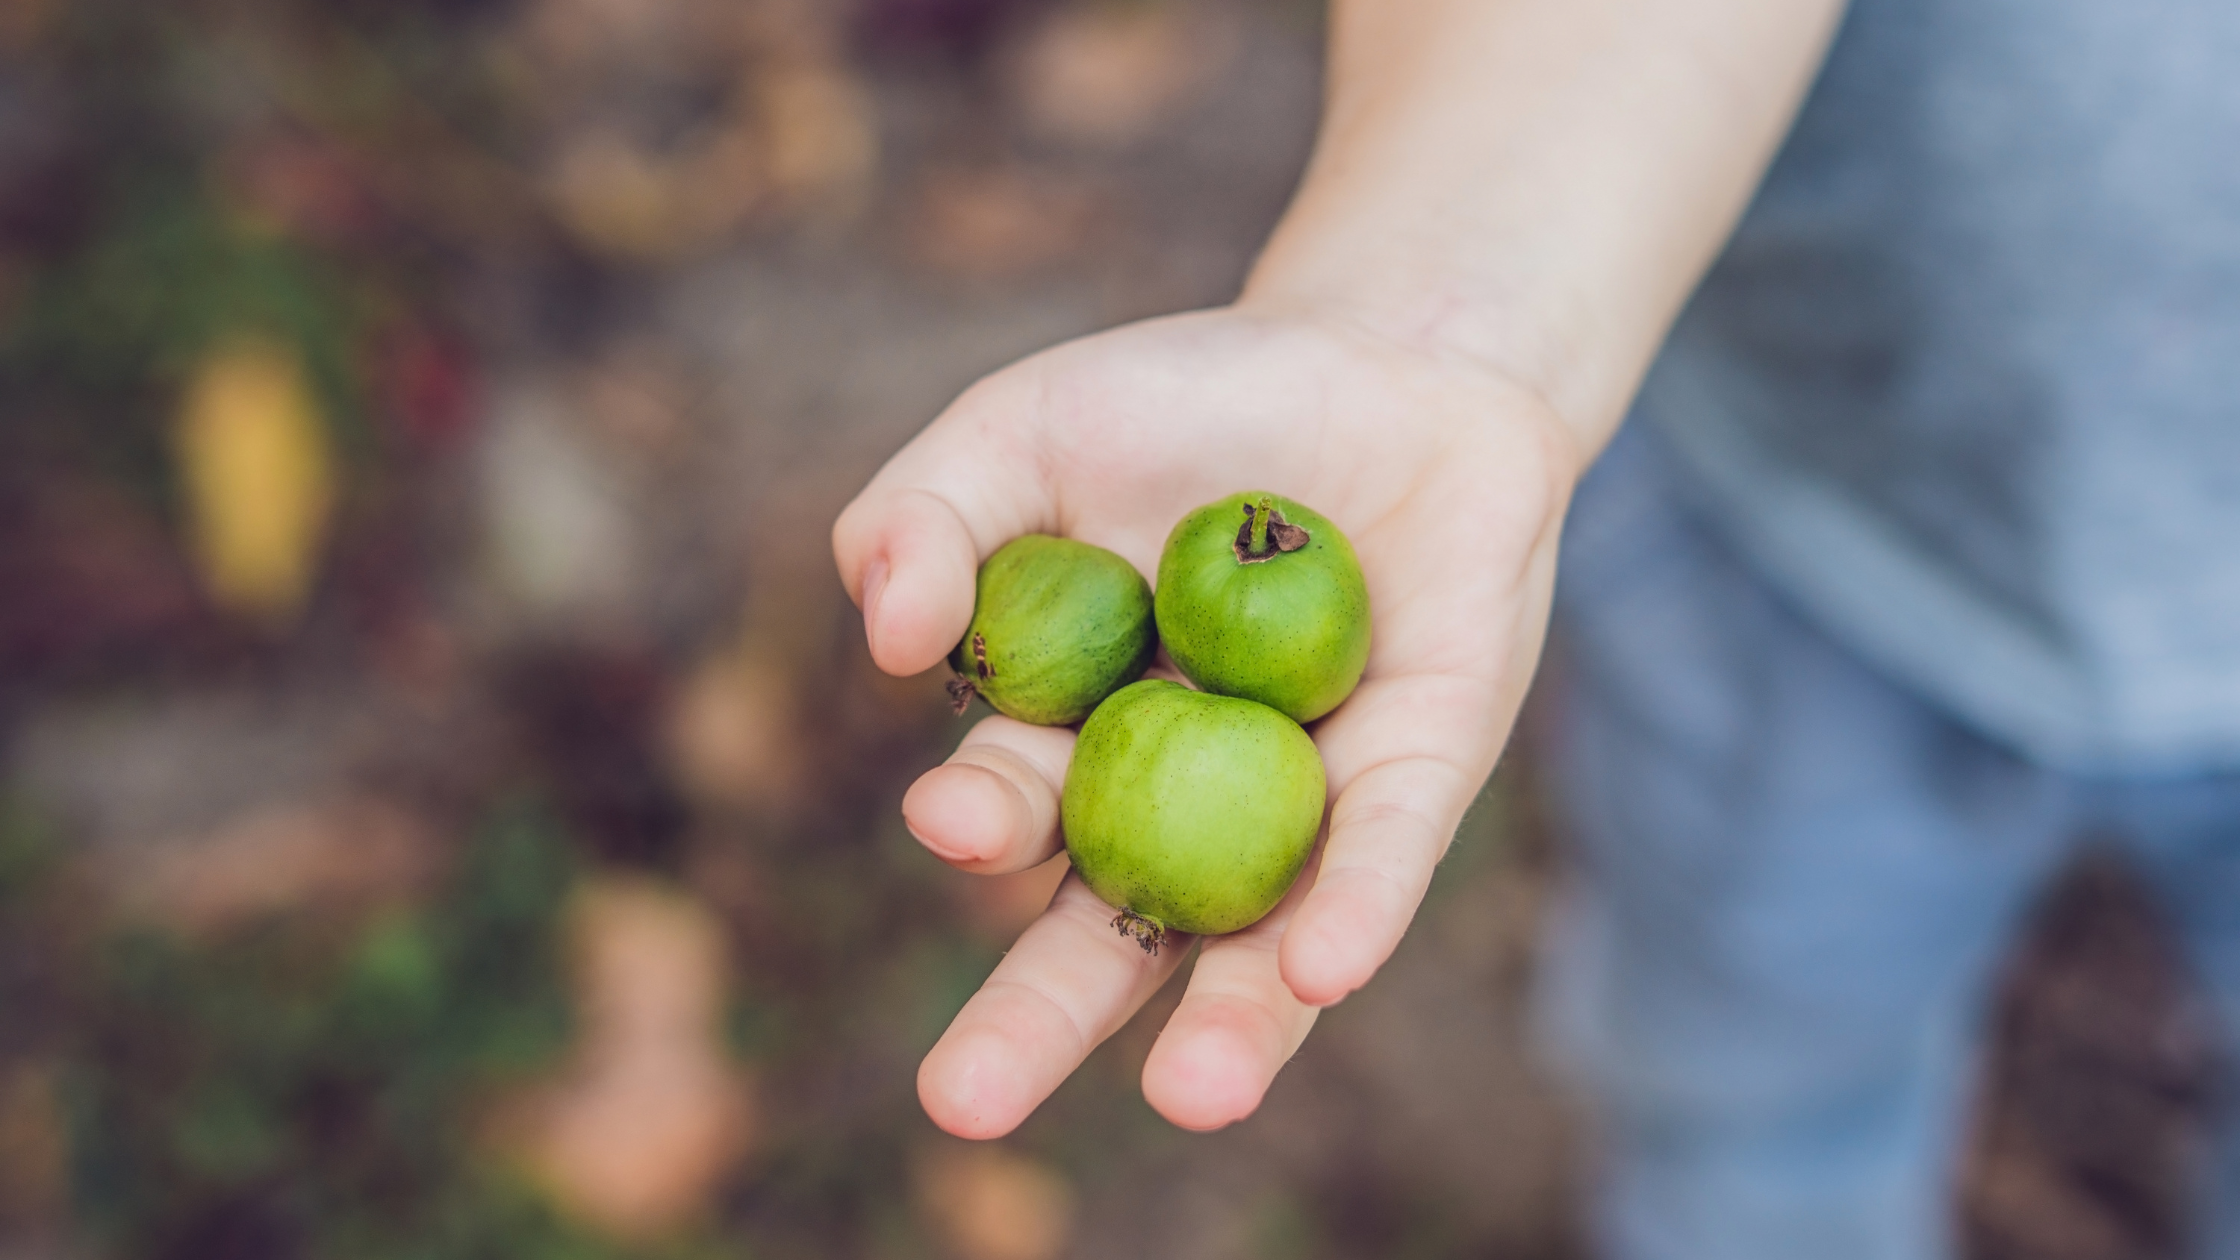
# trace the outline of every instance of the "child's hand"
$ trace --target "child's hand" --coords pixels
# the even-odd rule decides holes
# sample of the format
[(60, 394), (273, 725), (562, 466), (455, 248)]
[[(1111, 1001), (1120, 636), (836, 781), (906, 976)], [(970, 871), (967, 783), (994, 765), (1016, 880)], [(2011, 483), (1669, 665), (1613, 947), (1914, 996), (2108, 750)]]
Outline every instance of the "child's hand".
[[(1503, 744), (1540, 647), (1553, 576), (1558, 523), (1580, 459), (1573, 440), (1541, 400), (1473, 360), (1416, 349), (1329, 318), (1233, 308), (1150, 321), (1061, 346), (996, 373), (972, 388), (886, 466), (836, 524), (835, 552), (880, 668), (907, 676), (940, 664), (970, 620), (978, 562), (1016, 535), (1048, 531), (1115, 549), (1151, 578), (1167, 531), (1186, 511), (1236, 490), (1270, 489), (1314, 507), (1344, 528), (1361, 557), (1372, 597), (1373, 651), (1359, 690), (1312, 731), (1325, 760), (1333, 802), (1326, 844), (1291, 895), (1261, 924), (1205, 943), (1187, 994), (1144, 1066), (1145, 1098), (1176, 1125), (1207, 1130), (1247, 1116), (1324, 1006), (1365, 983), (1398, 943), (1445, 848)], [(1187, 938), (1150, 957), (1109, 925), (1114, 913), (1070, 876), (1043, 917), (1025, 933), (923, 1063), (918, 1086), (928, 1113), (949, 1132), (987, 1138), (1012, 1129), (1180, 965)], [(1058, 805), (1073, 732), (985, 718), (949, 763), (922, 776), (903, 802), (910, 829), (942, 859), (973, 873), (1016, 872), (1059, 850)]]
[[(1670, 321), (1739, 213), (1802, 95), (1842, 7), (1839, 0), (1559, 0), (1499, 5), (1463, 0), (1333, 0), (1325, 118), (1313, 162), (1235, 308), (1148, 322), (1063, 346), (997, 373), (968, 392), (886, 467), (835, 526), (836, 553), (881, 668), (908, 675), (937, 665), (969, 624), (977, 562), (1013, 536), (1045, 530), (1113, 548), (1150, 576), (1168, 529), (1188, 510), (1235, 491), (1264, 488), (1307, 503), (1346, 530), (1363, 562), (1373, 603), (1373, 651), (1360, 689), (1314, 730), (1335, 798), (1320, 859), (1266, 921), (1204, 947), (1188, 993), (1145, 1064), (1145, 1096), (1177, 1125), (1210, 1129), (1249, 1114), (1323, 1006), (1363, 984), (1394, 948), (1466, 806), (1491, 768), (1533, 670), (1553, 581), (1558, 524), (1577, 469), (1608, 439)], [(1182, 943), (1151, 959), (1106, 924), (1113, 913), (1070, 879), (925, 1060), (919, 1091), (936, 1122), (959, 1135), (992, 1136), (1012, 1129), (1180, 963)], [(905, 818), (930, 849), (968, 871), (1018, 871), (1056, 852), (1059, 795), (1073, 736), (992, 717), (904, 799)]]

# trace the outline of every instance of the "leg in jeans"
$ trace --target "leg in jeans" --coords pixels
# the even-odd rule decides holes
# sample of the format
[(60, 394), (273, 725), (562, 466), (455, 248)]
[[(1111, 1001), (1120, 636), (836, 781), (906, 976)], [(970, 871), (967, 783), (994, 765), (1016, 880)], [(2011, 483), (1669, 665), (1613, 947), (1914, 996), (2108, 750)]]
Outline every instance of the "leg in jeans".
[(1607, 1164), (1597, 1223), (1609, 1260), (1934, 1260), (1949, 1253), (1951, 1166), (1988, 978), (2022, 908), (2064, 849), (2071, 829), (2072, 789), (1969, 733), (1831, 644), (1754, 579), (1687, 506), (1653, 434), (1628, 433), (1583, 487), (1565, 550), (1554, 762), (1577, 854), (1577, 884), (1551, 944), (1542, 1002), (1552, 1048), (1598, 1108)]

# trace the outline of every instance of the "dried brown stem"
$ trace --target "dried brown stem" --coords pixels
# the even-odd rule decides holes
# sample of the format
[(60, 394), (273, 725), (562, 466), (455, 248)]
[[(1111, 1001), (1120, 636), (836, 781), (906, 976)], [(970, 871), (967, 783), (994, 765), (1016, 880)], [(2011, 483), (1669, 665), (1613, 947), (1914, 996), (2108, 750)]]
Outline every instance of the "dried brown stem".
[(1131, 910), (1123, 909), (1112, 919), (1112, 924), (1122, 936), (1132, 936), (1145, 953), (1155, 956), (1168, 937), (1164, 927), (1155, 921)]
[(1310, 541), (1309, 530), (1286, 521), (1279, 509), (1273, 506), (1272, 496), (1263, 496), (1258, 506), (1248, 503), (1244, 505), (1245, 518), (1233, 543), (1233, 550), (1240, 564), (1262, 563), (1278, 555), (1300, 550)]

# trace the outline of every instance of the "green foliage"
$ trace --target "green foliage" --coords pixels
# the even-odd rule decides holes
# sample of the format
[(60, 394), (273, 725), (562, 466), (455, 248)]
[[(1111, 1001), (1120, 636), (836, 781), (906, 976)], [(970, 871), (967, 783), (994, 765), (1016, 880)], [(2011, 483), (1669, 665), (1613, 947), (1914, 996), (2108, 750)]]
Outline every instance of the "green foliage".
[(194, 186), (162, 179), (115, 198), (114, 217), (86, 248), (49, 271), (27, 307), (20, 350), (33, 361), (65, 373), (74, 384), (91, 387), (137, 369), (177, 367), (225, 336), (256, 334), (294, 341), (339, 372), (334, 352), (346, 342), (350, 323), (335, 275), (310, 253), (282, 237), (228, 223)]
[(64, 451), (160, 496), (170, 388), (194, 358), (229, 337), (258, 336), (289, 344), (302, 355), (343, 448), (361, 461), (372, 456), (362, 364), (383, 317), (422, 306), (447, 287), (441, 267), (426, 254), (364, 225), (323, 236), (245, 205), (235, 164), (275, 137), (296, 136), (339, 170), (359, 146), (424, 117), (488, 120), (502, 116), (476, 45), (441, 6), (265, 0), (214, 12), (207, 6), (85, 0), (56, 8), (33, 56), (38, 90), (25, 98), (39, 121), (68, 129), (73, 156), (48, 192), (54, 224), (17, 240), (0, 224), (0, 270), (10, 274), (0, 293), (0, 392), (16, 402), (12, 421), (50, 455)]
[(57, 852), (52, 833), (19, 796), (0, 790), (0, 919), (4, 917), (14, 901), (31, 893), (53, 866)]
[(322, 404), (347, 449), (364, 450), (366, 437), (352, 359), (362, 334), (347, 275), (288, 239), (229, 223), (196, 187), (183, 180), (160, 180), (117, 198), (110, 221), (85, 248), (36, 269), (22, 315), (0, 346), (7, 376), (63, 417), (104, 417), (74, 445), (147, 484), (162, 461), (161, 436), (170, 411), (162, 395), (201, 353), (231, 338), (258, 336), (292, 346), (302, 355)]
[(575, 871), (567, 838), (541, 810), (519, 805), (498, 810), (467, 840), (449, 887), (437, 901), (340, 934), (320, 922), (277, 920), (241, 937), (200, 944), (144, 933), (106, 942), (91, 964), (69, 1090), (81, 1215), (119, 1255), (223, 1255), (241, 1249), (357, 1260), (601, 1259), (613, 1253), (559, 1221), (528, 1191), (474, 1152), (477, 1106), (500, 1084), (552, 1063), (569, 1033), (555, 921)]

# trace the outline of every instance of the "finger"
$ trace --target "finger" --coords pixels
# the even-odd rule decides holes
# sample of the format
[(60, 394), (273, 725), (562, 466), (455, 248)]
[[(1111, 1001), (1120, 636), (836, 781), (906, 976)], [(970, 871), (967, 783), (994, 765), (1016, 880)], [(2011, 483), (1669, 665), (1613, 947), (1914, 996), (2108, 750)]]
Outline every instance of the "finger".
[(1310, 869), (1275, 911), (1249, 930), (1204, 940), (1186, 994), (1155, 1043), (1143, 1069), (1142, 1086), (1146, 1100), (1172, 1124), (1195, 1131), (1216, 1130), (1255, 1112), (1278, 1071), (1295, 1053), (1315, 1021), (1319, 1010), (1297, 999), (1281, 977), (1277, 956), (1289, 922), (1314, 874)]
[(845, 574), (858, 574), (850, 588), (864, 614), (866, 638), (874, 663), (887, 673), (905, 677), (938, 665), (964, 633), (973, 612), (976, 572), (982, 552), (968, 526), (949, 504), (924, 492), (906, 491), (851, 505), (835, 527), (835, 548)]
[[(1398, 944), (1464, 814), (1493, 768), (1532, 677), (1543, 642), (1554, 577), (1560, 512), (1550, 510), (1512, 576), (1498, 577), (1508, 562), (1489, 563), (1490, 583), (1467, 588), (1434, 571), (1419, 571), (1398, 589), (1372, 587), (1372, 598), (1416, 614), (1379, 620), (1369, 675), (1346, 703), (1317, 725), (1314, 738), (1324, 758), (1333, 804), (1320, 873), (1285, 934), (1280, 959), (1284, 980), (1300, 1000), (1318, 1006), (1332, 1004), (1367, 982)], [(1423, 523), (1402, 522), (1412, 537)], [(1509, 533), (1535, 518), (1513, 519)]]
[(1433, 872), (1490, 767), (1508, 722), (1493, 688), (1479, 680), (1435, 674), (1366, 682), (1317, 735), (1336, 790), (1320, 873), (1283, 937), (1281, 975), (1298, 999), (1316, 1006), (1330, 1005), (1367, 982), (1396, 947), (1426, 890)]
[(1032, 417), (1032, 392), (1013, 382), (1025, 369), (1017, 367), (972, 388), (888, 463), (834, 524), (833, 546), (843, 582), (864, 613), (867, 639), (875, 663), (888, 674), (912, 675), (938, 664), (962, 637), (973, 612), (975, 574), (981, 560), (1012, 537), (1053, 527), (1052, 500), (1026, 443)]
[(1111, 926), (1113, 912), (1070, 872), (1043, 917), (1025, 932), (922, 1062), (918, 1077), (919, 1098), (930, 1118), (945, 1131), (964, 1138), (994, 1138), (1013, 1130), (1100, 1044), (1159, 988), (1187, 953), (1192, 938), (1172, 937), (1157, 955), (1149, 955)]
[(1036, 726), (998, 715), (979, 722), (947, 762), (921, 776), (903, 797), (902, 810), (907, 828), (930, 851), (952, 865), (975, 874), (1003, 874), (1028, 869), (1048, 859), (1060, 846), (1059, 819), (1062, 786), (1076, 735), (1068, 728)]

